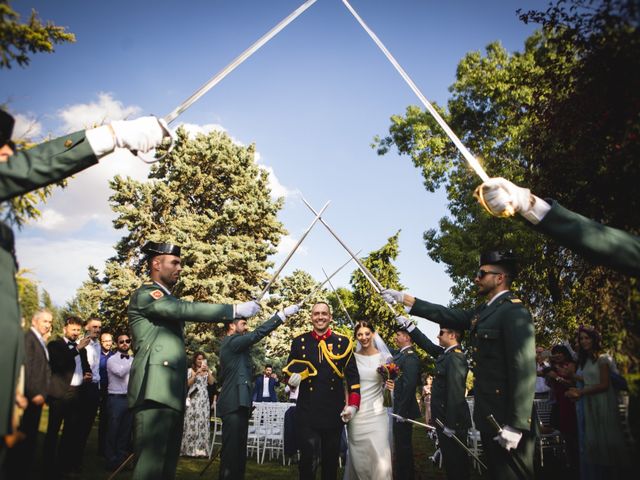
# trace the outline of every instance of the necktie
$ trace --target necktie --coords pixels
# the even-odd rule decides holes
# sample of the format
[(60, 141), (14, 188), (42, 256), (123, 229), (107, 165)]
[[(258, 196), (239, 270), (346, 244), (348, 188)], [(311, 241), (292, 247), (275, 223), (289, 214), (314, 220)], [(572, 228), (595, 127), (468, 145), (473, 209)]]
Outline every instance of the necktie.
[(129, 359), (130, 356), (127, 354), (121, 354), (121, 359)]
[(78, 344), (74, 341), (70, 341), (69, 340), (68, 345), (71, 348), (75, 348), (77, 345)]

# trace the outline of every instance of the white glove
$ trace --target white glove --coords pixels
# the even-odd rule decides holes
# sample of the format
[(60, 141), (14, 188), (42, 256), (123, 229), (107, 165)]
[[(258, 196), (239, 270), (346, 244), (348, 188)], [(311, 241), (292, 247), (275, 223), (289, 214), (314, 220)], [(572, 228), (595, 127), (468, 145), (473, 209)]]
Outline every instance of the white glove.
[(522, 436), (521, 432), (509, 426), (505, 426), (502, 430), (493, 440), (497, 441), (500, 445), (508, 451), (512, 449), (516, 449), (520, 440)]
[(344, 408), (340, 415), (342, 420), (344, 423), (348, 423), (353, 417), (357, 412), (357, 408), (355, 406), (349, 405)]
[(144, 152), (147, 152), (160, 145), (164, 137), (168, 137), (172, 135), (165, 121), (152, 116), (148, 116), (128, 121), (114, 121), (110, 124), (114, 134), (116, 146), (122, 148)]
[(243, 319), (248, 318), (257, 314), (260, 310), (260, 305), (255, 301), (250, 301), (241, 303), (234, 306), (234, 319)]
[(289, 317), (289, 316), (294, 315), (299, 312), (300, 307), (301, 306), (296, 304), (285, 308), (282, 310), (277, 312), (278, 315), (283, 322)]
[(443, 429), (443, 432), (447, 437), (452, 438), (455, 434), (455, 430), (445, 426)]
[(496, 178), (492, 178), (478, 187), (474, 195), (489, 212), (496, 216), (511, 216), (518, 212), (532, 223), (537, 225), (551, 208), (548, 203), (532, 194), (529, 189), (520, 187), (501, 177)]
[(300, 374), (298, 373), (293, 373), (289, 379), (288, 384), (292, 387), (297, 388), (300, 384), (302, 379)]
[(396, 290), (390, 289), (385, 289), (380, 293), (385, 301), (390, 304), (398, 303), (403, 304), (404, 297), (404, 293)]
[(400, 328), (403, 328), (410, 332), (415, 328), (415, 325), (407, 318), (402, 316), (399, 316), (395, 317), (396, 322)]

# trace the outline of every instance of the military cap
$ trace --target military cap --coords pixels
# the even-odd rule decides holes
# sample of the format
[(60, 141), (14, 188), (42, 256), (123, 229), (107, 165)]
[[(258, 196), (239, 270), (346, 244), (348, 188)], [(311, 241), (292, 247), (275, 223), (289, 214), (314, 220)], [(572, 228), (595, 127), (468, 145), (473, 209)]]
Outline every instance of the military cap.
[(517, 257), (511, 251), (507, 250), (505, 251), (490, 251), (482, 252), (480, 256), (479, 266), (486, 265), (500, 265), (506, 268), (512, 275), (516, 275), (517, 271)]
[(14, 118), (8, 113), (0, 109), (0, 147), (6, 144), (13, 146), (10, 141), (12, 136), (15, 122)]
[(167, 243), (161, 243), (149, 241), (142, 247), (142, 251), (148, 259), (160, 255), (169, 255), (180, 256), (180, 251), (181, 247), (173, 244)]

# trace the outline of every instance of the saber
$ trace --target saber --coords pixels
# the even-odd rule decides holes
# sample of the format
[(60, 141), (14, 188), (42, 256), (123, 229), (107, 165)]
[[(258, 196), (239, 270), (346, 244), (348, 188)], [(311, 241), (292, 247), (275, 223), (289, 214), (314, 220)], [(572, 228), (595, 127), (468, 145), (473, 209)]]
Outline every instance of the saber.
[(118, 467), (108, 478), (108, 480), (112, 480), (113, 479), (125, 468), (127, 464), (131, 462), (135, 456), (135, 453), (131, 453)]
[(389, 415), (395, 418), (403, 421), (412, 423), (423, 427), (429, 430), (435, 431), (436, 429), (435, 427), (416, 421), (412, 419), (406, 418), (394, 413), (390, 413)]
[(327, 280), (327, 281), (335, 295), (338, 300), (340, 306), (346, 315), (349, 322), (352, 327), (354, 326), (354, 323), (350, 316), (341, 299), (335, 288), (333, 286), (330, 280), (330, 279), (324, 269), (323, 267), (322, 270)]
[(218, 83), (253, 54), (317, 1), (318, 0), (308, 0), (300, 6), (254, 43), (197, 90), (181, 104), (170, 113), (163, 118), (168, 124), (171, 123), (180, 115)]
[[(514, 455), (511, 451), (507, 451), (510, 461), (512, 468), (518, 477), (525, 480), (530, 477), (526, 473), (527, 469), (523, 463), (521, 458)], [(486, 418), (489, 423), (493, 426), (495, 430), (498, 435), (502, 432), (503, 429), (492, 414), (489, 414)]]
[(342, 0), (343, 3), (388, 59), (412, 90), (418, 97), (428, 111), (440, 126), (455, 145), (471, 167), (475, 172), (484, 182), (490, 179), (479, 162), (462, 143), (456, 135), (440, 115), (422, 93), (409, 76), (383, 44), (376, 35), (366, 24), (349, 3), (347, 0)]
[[(469, 455), (482, 467), (487, 470), (487, 466), (481, 461), (479, 457), (472, 452), (454, 433), (451, 437), (455, 440), (458, 445), (464, 449), (467, 453)], [(436, 418), (435, 423), (444, 430), (445, 426), (441, 420)]]
[(327, 283), (329, 279), (336, 275), (339, 271), (352, 261), (351, 257), (335, 271), (325, 280), (315, 287), (312, 292), (305, 297), (298, 305), (302, 306), (311, 298)]
[[(320, 221), (349, 254), (353, 259), (365, 277), (370, 282), (374, 289), (380, 295), (384, 289), (380, 283), (351, 250), (329, 226), (320, 216)], [(301, 197), (306, 206), (318, 217), (320, 214), (316, 212), (314, 208), (305, 199), (301, 194)], [(399, 314), (385, 301), (383, 302), (396, 317)]]
[(328, 201), (323, 207), (320, 213), (316, 217), (301, 237), (285, 259), (264, 288), (255, 300), (258, 302), (262, 299), (269, 289), (271, 285), (276, 279), (300, 245), (309, 233), (317, 221), (321, 219), (320, 215), (329, 205), (330, 201)]

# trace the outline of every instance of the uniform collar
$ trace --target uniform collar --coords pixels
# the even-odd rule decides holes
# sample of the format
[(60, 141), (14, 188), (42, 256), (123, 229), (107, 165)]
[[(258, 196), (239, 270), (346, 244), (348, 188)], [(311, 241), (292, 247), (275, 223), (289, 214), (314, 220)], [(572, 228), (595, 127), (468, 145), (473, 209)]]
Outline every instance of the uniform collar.
[(446, 348), (443, 353), (447, 353), (448, 352), (451, 350), (456, 348), (459, 347), (459, 344), (456, 344)]
[(504, 290), (496, 294), (491, 300), (487, 302), (487, 306), (489, 306), (493, 303), (500, 297), (510, 292), (510, 290), (506, 289), (508, 290)]
[(318, 335), (313, 329), (311, 332), (311, 334), (314, 339), (319, 342), (323, 340), (325, 340), (325, 341), (331, 336), (332, 332), (330, 328), (328, 328), (326, 332), (322, 335)]
[(159, 283), (154, 281), (153, 283), (166, 293), (168, 295), (172, 295), (171, 291), (169, 291), (166, 287)]

